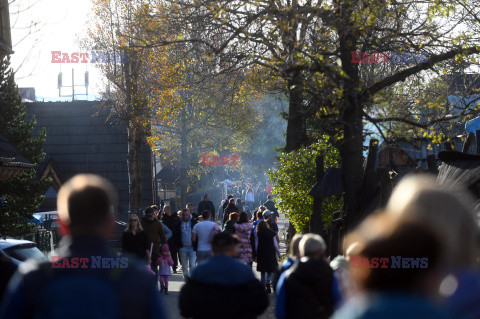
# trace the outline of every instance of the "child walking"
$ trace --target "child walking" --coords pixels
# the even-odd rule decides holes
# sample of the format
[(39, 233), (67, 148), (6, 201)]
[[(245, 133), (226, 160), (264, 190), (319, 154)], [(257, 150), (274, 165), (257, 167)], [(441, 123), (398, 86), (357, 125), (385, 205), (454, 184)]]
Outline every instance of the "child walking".
[(160, 267), (158, 272), (160, 279), (161, 291), (168, 295), (168, 282), (169, 278), (172, 274), (172, 267), (174, 263), (170, 253), (168, 245), (164, 244), (161, 248), (161, 253), (159, 257), (155, 263)]

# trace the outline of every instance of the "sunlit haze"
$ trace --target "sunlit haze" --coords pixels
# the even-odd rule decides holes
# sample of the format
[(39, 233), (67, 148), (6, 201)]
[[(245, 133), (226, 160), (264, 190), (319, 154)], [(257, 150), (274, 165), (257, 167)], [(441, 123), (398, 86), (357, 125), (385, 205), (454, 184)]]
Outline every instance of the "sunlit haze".
[[(56, 100), (60, 97), (57, 85), (58, 72), (63, 72), (63, 85), (71, 85), (72, 77), (72, 67), (75, 71), (75, 85), (83, 85), (85, 71), (89, 71), (89, 100), (94, 99), (99, 90), (100, 81), (99, 72), (92, 63), (52, 63), (52, 51), (60, 51), (69, 53), (78, 52), (89, 52), (90, 50), (79, 50), (78, 39), (85, 36), (88, 16), (91, 8), (91, 1), (84, 0), (80, 1), (64, 0), (24, 0), (13, 2), (10, 6), (10, 12), (13, 49), (16, 53), (11, 56), (12, 67), (16, 70), (16, 81), (19, 87), (35, 87), (37, 99)], [(71, 89), (65, 87), (62, 91), (62, 95), (71, 95)], [(85, 89), (77, 86), (76, 93), (85, 93)], [(78, 95), (75, 99), (86, 99), (86, 96)], [(33, 23), (37, 23), (36, 27), (28, 28)], [(66, 97), (61, 100), (71, 100), (71, 97)]]

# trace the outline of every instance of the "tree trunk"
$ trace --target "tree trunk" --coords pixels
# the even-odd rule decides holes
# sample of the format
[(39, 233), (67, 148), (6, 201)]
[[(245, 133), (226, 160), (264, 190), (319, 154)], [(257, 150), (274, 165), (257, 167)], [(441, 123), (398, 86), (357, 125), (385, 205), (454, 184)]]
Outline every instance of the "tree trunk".
[(344, 115), (344, 142), (341, 151), (342, 162), (343, 184), (345, 195), (344, 199), (346, 204), (346, 211), (344, 215), (345, 225), (344, 231), (349, 231), (355, 225), (358, 220), (358, 213), (357, 196), (359, 189), (362, 184), (363, 168), (363, 128), (361, 108), (359, 101), (354, 101), (352, 97), (351, 101), (346, 101), (347, 105)]
[(293, 80), (288, 82), (289, 88), (289, 109), (287, 121), (286, 143), (285, 152), (291, 152), (298, 149), (307, 144), (308, 139), (306, 131), (306, 116), (304, 108), (303, 93), (303, 87), (299, 80)]
[(137, 127), (133, 126), (128, 128), (128, 154), (127, 158), (129, 181), (129, 213), (137, 213), (141, 212), (142, 208), (141, 206), (142, 202), (142, 186), (143, 168), (143, 164), (141, 160), (141, 156), (142, 137), (141, 130)]
[(356, 50), (356, 43), (358, 43), (358, 36), (351, 31), (356, 29), (352, 24), (353, 9), (347, 2), (341, 2), (338, 8), (343, 14), (344, 19), (340, 21), (342, 29), (340, 36), (340, 55), (343, 69), (346, 74), (342, 83), (343, 97), (340, 103), (344, 128), (344, 140), (341, 147), (342, 169), (342, 176), (344, 192), (344, 205), (345, 209), (343, 216), (345, 223), (341, 230), (339, 240), (343, 240), (342, 236), (356, 224), (358, 216), (357, 194), (362, 184), (363, 170), (363, 113), (362, 113), (364, 102), (359, 97), (359, 75), (358, 64), (352, 63), (352, 57), (351, 52)]
[[(318, 196), (314, 196), (313, 201), (313, 207), (312, 214), (310, 218), (310, 222), (309, 224), (311, 233), (315, 233), (320, 235), (325, 236), (324, 229), (324, 225), (322, 217), (322, 198)], [(316, 182), (319, 183), (321, 182), (324, 176), (324, 156), (317, 156), (316, 161)]]
[(186, 207), (187, 191), (187, 170), (189, 165), (188, 161), (187, 142), (188, 144), (187, 135), (187, 117), (186, 113), (184, 109), (182, 109), (181, 114), (181, 134), (180, 138), (181, 148), (181, 154), (180, 177), (180, 181), (181, 203), (181, 208)]
[[(291, 152), (299, 149), (303, 146), (307, 144), (308, 139), (306, 131), (306, 118), (304, 109), (303, 94), (303, 89), (299, 81), (289, 81), (288, 85), (289, 89), (289, 109), (287, 121), (286, 143), (285, 152)], [(292, 223), (290, 221), (287, 233), (287, 252), (289, 252), (290, 242), (293, 237), (297, 233)]]

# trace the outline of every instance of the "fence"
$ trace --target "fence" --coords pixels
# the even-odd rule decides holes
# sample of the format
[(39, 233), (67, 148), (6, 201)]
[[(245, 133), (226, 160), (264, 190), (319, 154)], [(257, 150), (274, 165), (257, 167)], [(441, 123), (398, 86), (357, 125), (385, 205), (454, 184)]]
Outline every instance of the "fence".
[(58, 241), (58, 234), (56, 229), (51, 231), (44, 229), (39, 229), (34, 232), (24, 235), (22, 239), (29, 240), (35, 242), (39, 250), (40, 250), (45, 254), (50, 253), (53, 248), (55, 248)]

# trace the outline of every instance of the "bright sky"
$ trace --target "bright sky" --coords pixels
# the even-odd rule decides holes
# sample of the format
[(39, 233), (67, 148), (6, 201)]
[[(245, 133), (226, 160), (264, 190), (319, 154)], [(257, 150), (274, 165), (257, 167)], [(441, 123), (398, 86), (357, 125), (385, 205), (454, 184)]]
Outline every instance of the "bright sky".
[[(84, 85), (85, 71), (89, 71), (89, 100), (94, 99), (101, 86), (101, 76), (93, 63), (51, 63), (52, 57), (51, 51), (60, 51), (69, 53), (78, 52), (90, 52), (90, 50), (79, 50), (78, 39), (86, 35), (86, 28), (88, 16), (91, 9), (91, 0), (15, 0), (10, 5), (10, 14), (13, 49), (16, 53), (11, 56), (12, 67), (16, 70), (16, 82), (19, 87), (35, 87), (37, 99), (45, 98), (45, 101), (58, 99), (59, 93), (57, 86), (57, 79), (59, 71), (63, 72), (63, 85), (71, 85), (72, 79), (72, 67), (75, 71), (75, 85)], [(61, 90), (63, 95), (71, 94), (71, 89), (65, 88)], [(85, 93), (84, 87), (76, 87), (76, 93)], [(37, 23), (36, 27), (32, 28), (32, 34), (28, 35), (31, 23)], [(86, 96), (76, 96), (76, 99), (86, 99)], [(62, 100), (72, 100), (70, 96)]]

